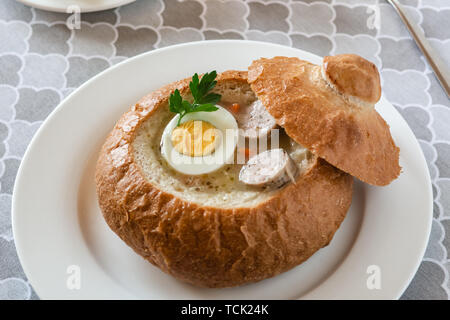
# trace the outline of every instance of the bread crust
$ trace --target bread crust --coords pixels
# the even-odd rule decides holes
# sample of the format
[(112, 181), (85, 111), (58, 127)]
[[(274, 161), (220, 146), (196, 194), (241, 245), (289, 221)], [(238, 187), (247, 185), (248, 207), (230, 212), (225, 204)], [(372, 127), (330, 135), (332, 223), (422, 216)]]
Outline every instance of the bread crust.
[(359, 99), (368, 103), (374, 104), (381, 98), (381, 86), (379, 73), (375, 65), (371, 62), (357, 55), (351, 54), (342, 54), (340, 55), (324, 57), (323, 64), (323, 68), (324, 74), (331, 85), (337, 89), (341, 94)]
[[(364, 93), (362, 89), (343, 87), (348, 92), (355, 93), (359, 92), (357, 96), (346, 96), (330, 86), (328, 82), (324, 79), (321, 67), (296, 58), (276, 57), (271, 59), (263, 58), (253, 62), (249, 69), (248, 77), (251, 87), (280, 126), (284, 128), (289, 136), (318, 156), (323, 158), (336, 167), (352, 175), (369, 184), (381, 186), (388, 184), (400, 175), (399, 156), (399, 149), (392, 139), (388, 125), (372, 106), (360, 105), (353, 101), (351, 97), (361, 98), (365, 96), (371, 96), (374, 101), (377, 89), (370, 89), (370, 94)], [(334, 73), (338, 74), (337, 70), (339, 63), (332, 67)], [(345, 86), (347, 80), (342, 80), (337, 86)], [(367, 77), (367, 69), (362, 72)], [(347, 75), (345, 79), (352, 78)], [(348, 73), (349, 69), (344, 70)]]
[[(351, 202), (353, 178), (318, 157), (305, 173), (297, 178), (296, 184), (290, 183), (266, 201), (254, 207), (220, 209), (188, 202), (164, 191), (149, 182), (134, 159), (132, 143), (137, 130), (154, 111), (166, 103), (169, 95), (176, 88), (183, 92), (188, 89), (189, 78), (166, 86), (146, 96), (123, 115), (107, 138), (101, 150), (96, 167), (96, 185), (99, 203), (105, 219), (112, 230), (136, 252), (165, 272), (183, 281), (202, 287), (229, 287), (257, 281), (274, 276), (303, 262), (319, 249), (328, 244), (343, 220)], [(237, 80), (246, 82), (246, 72), (231, 71), (219, 75), (218, 81)]]

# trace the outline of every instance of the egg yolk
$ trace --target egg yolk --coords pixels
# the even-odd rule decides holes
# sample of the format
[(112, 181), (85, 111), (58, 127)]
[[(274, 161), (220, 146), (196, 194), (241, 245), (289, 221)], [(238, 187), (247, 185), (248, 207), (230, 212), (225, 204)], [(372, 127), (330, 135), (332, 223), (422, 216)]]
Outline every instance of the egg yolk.
[(216, 128), (208, 122), (199, 120), (190, 120), (179, 125), (172, 131), (171, 138), (172, 144), (177, 152), (193, 157), (209, 155), (215, 150), (216, 132)]

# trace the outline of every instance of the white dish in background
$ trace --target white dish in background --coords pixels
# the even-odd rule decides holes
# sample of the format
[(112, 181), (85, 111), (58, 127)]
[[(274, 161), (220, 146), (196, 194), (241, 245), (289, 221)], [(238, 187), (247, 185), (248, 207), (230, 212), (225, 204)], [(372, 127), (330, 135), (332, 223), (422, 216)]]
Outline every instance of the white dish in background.
[(69, 13), (74, 13), (73, 10), (67, 12), (67, 9), (72, 6), (77, 6), (80, 8), (80, 12), (92, 12), (105, 10), (114, 8), (128, 4), (137, 0), (16, 0), (22, 3), (29, 6), (48, 11)]
[[(322, 62), (318, 56), (292, 48), (266, 43), (233, 40), (190, 43), (156, 50), (125, 61), (103, 72), (83, 85), (58, 106), (41, 127), (33, 139), (24, 157), (17, 176), (13, 199), (13, 230), (19, 257), (28, 278), (40, 298), (75, 299), (139, 298), (154, 299), (280, 299), (311, 298), (394, 299), (399, 297), (412, 279), (422, 259), (430, 232), (432, 217), (432, 199), (431, 184), (425, 160), (418, 143), (409, 127), (392, 105), (383, 98), (377, 105), (377, 109), (390, 125), (394, 139), (401, 150), (400, 161), (403, 171), (400, 177), (387, 187), (374, 187), (356, 181), (352, 205), (345, 220), (328, 247), (320, 250), (304, 263), (288, 272), (255, 284), (225, 289), (201, 289), (182, 283), (164, 273), (133, 252), (108, 227), (102, 217), (95, 195), (94, 171), (97, 154), (106, 136), (120, 116), (141, 97), (167, 83), (203, 72), (233, 69), (245, 70), (253, 59), (278, 55), (295, 56), (316, 63)], [(66, 285), (68, 277), (67, 268), (72, 265), (80, 266), (81, 290), (69, 290)], [(374, 264), (381, 271), (381, 289), (369, 290), (367, 286), (368, 268)], [(185, 57), (191, 57), (187, 65)]]

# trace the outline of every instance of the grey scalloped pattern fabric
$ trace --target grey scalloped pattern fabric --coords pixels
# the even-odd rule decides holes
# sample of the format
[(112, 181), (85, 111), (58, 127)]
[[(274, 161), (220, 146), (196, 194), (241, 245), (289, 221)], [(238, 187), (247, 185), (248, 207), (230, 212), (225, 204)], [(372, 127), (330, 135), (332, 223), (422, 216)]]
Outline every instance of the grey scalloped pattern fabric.
[[(67, 14), (46, 12), (27, 7), (12, 0), (0, 0), (0, 299), (37, 299), (18, 261), (11, 228), (11, 201), (15, 176), (26, 148), (37, 129), (53, 109), (69, 94), (92, 76), (125, 59), (146, 51), (183, 42), (216, 39), (246, 39), (272, 42), (304, 49), (320, 55), (354, 52), (374, 62), (381, 70), (384, 93), (410, 125), (420, 143), (428, 163), (434, 190), (434, 218), (430, 241), (423, 261), (414, 279), (402, 299), (450, 299), (450, 103), (425, 60), (391, 7), (383, 0), (184, 0), (140, 0), (124, 7), (97, 13), (82, 14), (80, 30), (69, 30), (66, 26)], [(450, 65), (450, 2), (446, 0), (402, 0), (410, 17), (421, 26), (432, 45)]]

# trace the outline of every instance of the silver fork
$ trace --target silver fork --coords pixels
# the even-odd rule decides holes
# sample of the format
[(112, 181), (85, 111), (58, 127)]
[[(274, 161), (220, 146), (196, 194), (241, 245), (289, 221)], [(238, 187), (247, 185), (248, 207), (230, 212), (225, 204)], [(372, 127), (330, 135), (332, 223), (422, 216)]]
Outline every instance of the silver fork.
[(403, 7), (398, 0), (387, 0), (395, 9), (402, 20), (408, 29), (410, 33), (414, 39), (417, 45), (424, 55), (432, 68), (440, 83), (442, 87), (446, 93), (450, 100), (450, 72), (449, 68), (439, 56), (434, 49), (433, 49), (420, 28), (412, 23), (407, 16)]

